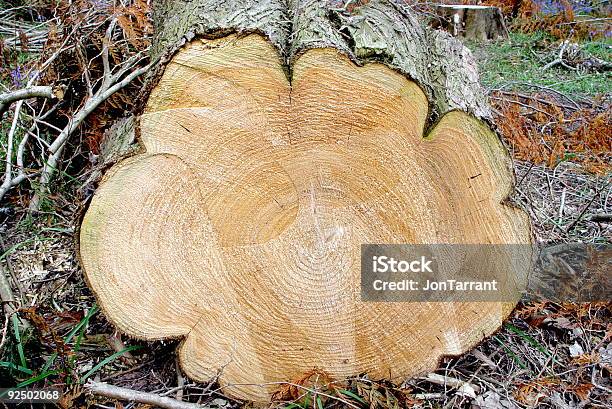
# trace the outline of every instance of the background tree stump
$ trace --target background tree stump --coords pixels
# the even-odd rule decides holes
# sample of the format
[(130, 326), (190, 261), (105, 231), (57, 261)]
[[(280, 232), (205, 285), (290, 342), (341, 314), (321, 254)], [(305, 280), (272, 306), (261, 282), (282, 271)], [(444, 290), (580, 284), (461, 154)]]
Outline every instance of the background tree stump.
[(503, 15), (501, 11), (498, 7), (471, 5), (437, 5), (434, 10), (440, 18), (435, 20), (432, 24), (434, 28), (442, 27), (454, 36), (468, 39), (481, 40), (494, 40), (500, 38), (508, 38), (508, 34)]

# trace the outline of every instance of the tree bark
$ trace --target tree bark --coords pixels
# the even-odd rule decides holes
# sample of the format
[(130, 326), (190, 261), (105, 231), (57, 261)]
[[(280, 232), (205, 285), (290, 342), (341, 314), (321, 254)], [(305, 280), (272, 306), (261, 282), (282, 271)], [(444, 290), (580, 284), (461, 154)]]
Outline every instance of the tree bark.
[(255, 32), (264, 35), (275, 46), (286, 65), (289, 75), (293, 61), (304, 51), (313, 48), (334, 48), (347, 55), (359, 66), (369, 62), (382, 62), (412, 79), (423, 88), (431, 103), (430, 123), (434, 123), (445, 113), (452, 110), (461, 110), (486, 121), (491, 121), (491, 113), (486, 94), (478, 81), (477, 68), (469, 50), (446, 32), (426, 29), (417, 19), (408, 6), (399, 0), (371, 1), (350, 10), (340, 8), (342, 3), (322, 0), (259, 1), (251, 0), (195, 0), (164, 0), (156, 3), (154, 15), (156, 34), (152, 49), (152, 58), (163, 57), (162, 62), (167, 62), (182, 45), (196, 37), (217, 38), (233, 33), (247, 34)]

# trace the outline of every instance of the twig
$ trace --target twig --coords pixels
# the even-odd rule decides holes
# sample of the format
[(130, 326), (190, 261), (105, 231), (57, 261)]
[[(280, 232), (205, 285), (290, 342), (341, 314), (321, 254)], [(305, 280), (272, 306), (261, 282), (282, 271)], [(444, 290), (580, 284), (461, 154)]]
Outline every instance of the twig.
[(480, 387), (476, 385), (471, 384), (468, 382), (448, 376), (435, 373), (430, 373), (425, 377), (420, 378), (431, 383), (443, 386), (448, 386), (460, 390), (469, 390), (470, 387), (476, 393), (480, 392)]
[(577, 69), (566, 64), (563, 60), (563, 55), (565, 51), (565, 50), (569, 44), (569, 40), (564, 40), (560, 48), (558, 58), (551, 62), (545, 65), (542, 69), (542, 71), (544, 71), (554, 66), (559, 65), (559, 64), (564, 66), (564, 67), (572, 70), (576, 70)]
[(3, 183), (0, 186), (0, 200), (4, 194), (12, 185), (12, 163), (13, 141), (19, 119), (21, 108), (23, 104), (23, 100), (19, 100), (16, 106), (12, 123), (11, 127), (8, 134), (7, 141), (6, 161), (4, 179)]
[(570, 22), (558, 23), (557, 25), (561, 26), (566, 25), (578, 24), (590, 22), (607, 21), (612, 19), (612, 18), (608, 17), (604, 17), (602, 18), (596, 18), (579, 20), (575, 20)]
[(151, 361), (148, 361), (132, 367), (128, 369), (113, 373), (100, 379), (103, 382), (105, 382), (122, 375), (128, 374), (132, 372), (136, 371), (151, 363)]
[(8, 331), (9, 323), (9, 318), (11, 314), (9, 313), (4, 313), (5, 317), (4, 324), (0, 341), (0, 349), (1, 351), (3, 347), (5, 342), (6, 342), (6, 336)]
[(517, 188), (521, 186), (521, 185), (525, 179), (529, 174), (535, 165), (536, 164), (532, 162), (531, 164), (530, 162), (530, 166), (526, 173), (522, 176), (520, 180), (516, 185)]
[(192, 403), (179, 401), (172, 398), (160, 396), (152, 393), (136, 391), (131, 389), (115, 386), (101, 382), (89, 381), (84, 387), (93, 394), (116, 399), (124, 400), (146, 404), (156, 406), (167, 409), (202, 409), (211, 407)]
[[(10, 188), (17, 185), (27, 178), (32, 175), (26, 175), (23, 171), (23, 151), (29, 136), (27, 131), (18, 148), (17, 156), (18, 174), (16, 177), (12, 178), (12, 153), (14, 136), (22, 105), (25, 100), (24, 98), (17, 100), (12, 126), (8, 134), (6, 158), (6, 166), (3, 183), (0, 186), (0, 201)], [(33, 72), (30, 79), (26, 85), (26, 89), (30, 89), (35, 88), (34, 83), (38, 78), (41, 72), (45, 69), (60, 55), (62, 48), (66, 43), (67, 38), (60, 48), (40, 66), (40, 69)], [(52, 88), (52, 92), (56, 98), (63, 98), (63, 87)]]
[(419, 393), (414, 395), (415, 400), (416, 399), (423, 400), (431, 400), (438, 399), (444, 396), (444, 394), (440, 393)]
[(526, 99), (531, 99), (544, 104), (549, 105), (556, 106), (567, 109), (572, 110), (576, 110), (575, 106), (571, 106), (554, 101), (543, 99), (533, 95), (529, 95), (521, 93), (501, 90), (496, 90), (495, 92), (505, 95), (512, 96), (517, 96)]
[(574, 105), (575, 109), (580, 109), (580, 105), (570, 97), (563, 93), (550, 87), (545, 86), (538, 84), (533, 84), (528, 82), (516, 81), (511, 81), (495, 89), (492, 89), (491, 92), (500, 91), (514, 84), (519, 85), (528, 86), (526, 87), (536, 88), (550, 92), (551, 92), (566, 99), (566, 100), (570, 102)]
[[(550, 117), (553, 117), (553, 115), (545, 111), (533, 106), (521, 102), (517, 100), (510, 99), (499, 97), (493, 96), (489, 97), (494, 100), (504, 101), (516, 104), (525, 108), (533, 109), (535, 111), (541, 113)], [(534, 113), (532, 111), (531, 113), (525, 114), (526, 115), (530, 115)]]
[(558, 215), (558, 221), (559, 225), (562, 225), (563, 218), (564, 212), (565, 202), (567, 190), (568, 189), (564, 187), (562, 192), (561, 197), (560, 205)]
[(600, 190), (596, 192), (595, 193), (591, 199), (586, 205), (576, 219), (566, 228), (565, 232), (570, 232), (574, 227), (582, 218), (588, 209), (594, 201), (600, 194), (604, 189), (608, 187), (609, 183), (608, 183)]
[(182, 401), (183, 397), (183, 393), (185, 382), (184, 378), (182, 375), (178, 357), (175, 360), (175, 364), (177, 376), (177, 384), (176, 399), (180, 401)]
[(587, 220), (594, 222), (608, 222), (612, 221), (612, 214), (610, 213), (602, 213), (600, 214), (594, 214), (589, 216)]
[(54, 89), (52, 86), (31, 86), (16, 91), (0, 94), (0, 118), (8, 108), (11, 103), (30, 98), (40, 97), (52, 99), (61, 98), (63, 94), (59, 88)]
[(0, 301), (4, 307), (7, 307), (9, 303), (13, 303), (15, 301), (10, 284), (8, 280), (7, 273), (4, 268), (0, 260)]

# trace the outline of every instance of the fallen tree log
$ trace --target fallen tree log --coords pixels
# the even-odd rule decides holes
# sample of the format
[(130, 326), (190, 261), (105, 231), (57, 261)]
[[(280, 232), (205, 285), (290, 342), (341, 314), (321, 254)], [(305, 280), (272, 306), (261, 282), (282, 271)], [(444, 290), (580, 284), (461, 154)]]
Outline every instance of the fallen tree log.
[(145, 339), (184, 338), (178, 354), (186, 375), (202, 381), (217, 376), (227, 395), (264, 402), (281, 382), (296, 380), (315, 367), (337, 378), (367, 373), (370, 377), (398, 379), (433, 369), (442, 355), (462, 353), (496, 330), (513, 307), (513, 302), (463, 303), (373, 303), (360, 300), (360, 245), (366, 243), (531, 243), (530, 226), (525, 213), (504, 203), (513, 186), (509, 155), (489, 125), (490, 112), (468, 50), (445, 33), (424, 29), (401, 2), (371, 1), (350, 11), (330, 8), (325, 1), (163, 1), (155, 6), (156, 37), (151, 57), (162, 57), (159, 72), (150, 78), (138, 131), (145, 152), (120, 161), (103, 177), (83, 220), (80, 233), (80, 253), (86, 277), (107, 317), (126, 334)]

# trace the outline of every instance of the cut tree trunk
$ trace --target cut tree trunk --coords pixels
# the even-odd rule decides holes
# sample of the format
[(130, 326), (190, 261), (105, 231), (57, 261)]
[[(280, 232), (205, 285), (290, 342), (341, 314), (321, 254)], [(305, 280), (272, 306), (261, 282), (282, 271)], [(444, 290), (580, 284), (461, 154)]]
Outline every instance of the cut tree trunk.
[(494, 40), (500, 38), (508, 38), (508, 34), (503, 15), (501, 11), (498, 7), (471, 5), (439, 5), (435, 7), (436, 14), (441, 18), (435, 20), (433, 26), (435, 28), (441, 27), (456, 36), (468, 39), (481, 40)]
[(360, 245), (367, 243), (531, 243), (530, 226), (525, 212), (504, 204), (514, 185), (508, 153), (489, 126), (490, 111), (469, 52), (447, 33), (425, 30), (401, 3), (374, 0), (348, 11), (331, 8), (326, 1), (166, 1), (156, 4), (157, 35), (151, 56), (161, 58), (160, 70), (150, 78), (145, 106), (139, 121), (139, 133), (145, 152), (120, 161), (108, 171), (92, 199), (80, 230), (80, 253), (86, 277), (107, 317), (126, 334), (145, 339), (184, 338), (178, 353), (183, 370), (191, 378), (204, 381), (218, 375), (226, 395), (263, 402), (285, 381), (294, 381), (315, 368), (337, 379), (365, 373), (371, 377), (399, 379), (433, 369), (442, 355), (462, 353), (496, 330), (514, 305), (506, 302), (471, 303), (373, 303), (360, 300)]

